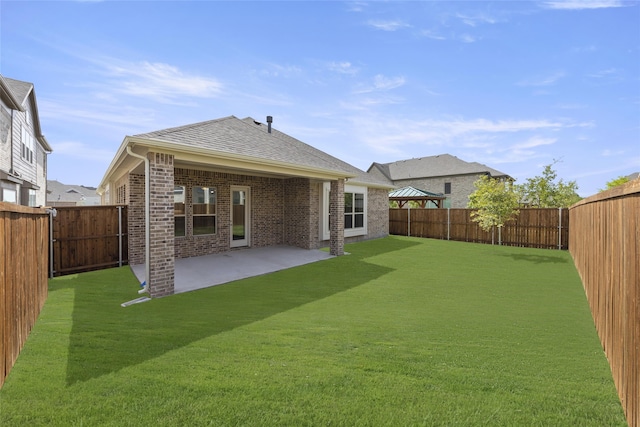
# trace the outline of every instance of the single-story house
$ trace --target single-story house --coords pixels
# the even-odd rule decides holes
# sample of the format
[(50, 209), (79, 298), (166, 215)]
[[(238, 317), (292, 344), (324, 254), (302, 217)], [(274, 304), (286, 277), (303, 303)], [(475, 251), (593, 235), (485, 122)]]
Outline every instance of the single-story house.
[(385, 179), (380, 179), (273, 128), (270, 115), (266, 124), (250, 118), (229, 117), (125, 137), (97, 190), (104, 204), (128, 204), (129, 260), (131, 264), (146, 264), (146, 281), (151, 297), (170, 295), (174, 290), (174, 259), (223, 252), (242, 248), (284, 245), (312, 249), (328, 246), (332, 255), (344, 255), (344, 243), (388, 236), (388, 192), (393, 186)]
[(409, 186), (437, 194), (443, 193), (446, 198), (440, 207), (451, 208), (467, 208), (469, 195), (475, 191), (474, 182), (484, 174), (494, 178), (506, 180), (514, 180), (509, 175), (478, 162), (467, 162), (449, 154), (440, 154), (442, 155), (431, 156), (398, 161), (390, 163), (372, 163), (367, 172), (376, 176), (381, 179), (386, 179), (397, 187), (405, 187)]

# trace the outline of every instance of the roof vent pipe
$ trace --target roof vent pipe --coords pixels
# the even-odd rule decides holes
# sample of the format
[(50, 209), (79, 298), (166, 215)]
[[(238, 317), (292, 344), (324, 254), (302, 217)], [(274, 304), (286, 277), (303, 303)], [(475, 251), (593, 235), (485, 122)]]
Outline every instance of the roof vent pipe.
[(267, 115), (266, 120), (268, 124), (268, 133), (271, 133), (271, 128), (273, 120), (273, 118), (272, 116), (268, 116)]

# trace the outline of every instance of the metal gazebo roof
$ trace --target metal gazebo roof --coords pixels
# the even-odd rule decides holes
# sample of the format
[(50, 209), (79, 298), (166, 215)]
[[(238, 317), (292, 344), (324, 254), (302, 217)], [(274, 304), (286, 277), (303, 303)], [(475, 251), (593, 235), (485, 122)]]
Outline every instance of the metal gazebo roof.
[(428, 202), (432, 202), (438, 208), (442, 208), (442, 201), (447, 198), (443, 195), (422, 190), (409, 186), (389, 192), (389, 201), (397, 201), (399, 208), (403, 208), (406, 203), (410, 201), (413, 201), (419, 204), (421, 208), (425, 208)]

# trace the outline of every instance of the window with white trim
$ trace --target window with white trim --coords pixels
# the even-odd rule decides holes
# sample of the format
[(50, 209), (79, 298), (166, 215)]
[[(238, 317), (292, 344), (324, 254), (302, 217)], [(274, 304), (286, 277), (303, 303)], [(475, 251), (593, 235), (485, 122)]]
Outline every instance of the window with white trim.
[(186, 234), (185, 207), (185, 186), (176, 185), (174, 188), (174, 237), (184, 237)]
[(193, 224), (193, 235), (201, 235), (216, 234), (216, 206), (217, 204), (216, 189), (211, 187), (202, 187), (194, 186), (192, 190), (193, 214), (192, 218)]
[(28, 206), (33, 207), (37, 206), (36, 205), (36, 190), (34, 189), (28, 189), (27, 195), (28, 197)]
[(364, 193), (352, 192), (345, 192), (344, 197), (345, 200), (344, 205), (344, 226), (345, 230), (351, 229), (364, 228)]
[(33, 164), (34, 156), (33, 154), (34, 150), (34, 141), (33, 137), (28, 130), (26, 126), (22, 125), (21, 131), (21, 157), (26, 161)]
[(6, 188), (2, 189), (2, 193), (3, 191), (2, 201), (10, 203), (17, 203), (17, 191), (14, 189), (9, 189)]
[[(344, 237), (350, 237), (362, 235), (367, 235), (367, 196), (368, 188), (354, 185), (345, 185), (344, 196)], [(330, 183), (326, 182), (322, 185), (321, 202), (322, 215), (320, 227), (321, 230), (320, 235), (322, 240), (330, 240), (330, 226), (331, 220), (329, 212), (330, 194)]]

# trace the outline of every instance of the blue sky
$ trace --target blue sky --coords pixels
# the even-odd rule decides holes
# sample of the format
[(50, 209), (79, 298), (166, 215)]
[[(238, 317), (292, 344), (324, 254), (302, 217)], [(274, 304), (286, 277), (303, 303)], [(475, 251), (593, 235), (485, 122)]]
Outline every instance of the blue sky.
[(34, 83), (43, 131), (54, 151), (49, 160), (49, 178), (70, 184), (98, 185), (124, 136), (233, 115), (261, 120), (272, 114), (276, 128), (365, 170), (375, 161), (381, 163), (446, 153), (488, 165), (515, 177), (519, 183), (542, 172), (543, 166), (557, 160), (559, 178), (577, 181), (581, 196), (593, 195), (610, 179), (640, 170), (640, 2), (611, 0), (521, 1), (373, 2), (67, 1), (0, 1), (0, 72), (5, 76)]

